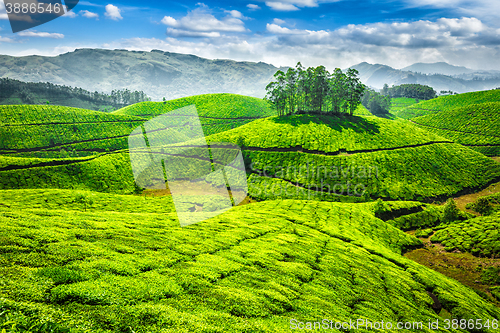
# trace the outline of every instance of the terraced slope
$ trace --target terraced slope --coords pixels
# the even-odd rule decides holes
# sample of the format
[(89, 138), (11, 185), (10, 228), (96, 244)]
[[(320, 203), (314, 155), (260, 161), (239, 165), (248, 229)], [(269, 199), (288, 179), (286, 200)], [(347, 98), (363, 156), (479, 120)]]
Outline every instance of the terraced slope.
[(398, 98), (391, 98), (391, 106), (389, 112), (392, 114), (397, 116), (401, 110), (417, 103), (417, 100), (413, 98), (400, 97)]
[[(126, 148), (128, 135), (138, 126), (142, 124), (145, 120), (141, 118), (127, 115), (115, 115), (94, 111), (74, 108), (55, 106), (22, 105), (14, 106), (0, 106), (0, 153), (4, 155), (8, 153), (18, 153), (17, 156), (42, 157), (51, 157), (88, 156), (98, 152), (118, 150)], [(61, 156), (61, 149), (67, 153)]]
[(480, 91), (447, 96), (443, 96), (433, 99), (415, 104), (401, 110), (395, 114), (396, 116), (407, 119), (423, 116), (440, 112), (441, 111), (446, 111), (458, 108), (470, 106), (474, 104), (478, 104), (490, 102), (500, 102), (500, 90), (496, 89), (494, 90)]
[(456, 222), (444, 227), (436, 232), (431, 238), (431, 242), (441, 243), (447, 251), (459, 250), (463, 252), (469, 252), (478, 256), (496, 258), (500, 257), (500, 236), (498, 231), (500, 227), (500, 213), (496, 213), (490, 216), (477, 217), (463, 222)]
[[(154, 110), (161, 114), (181, 106), (195, 102), (201, 110), (200, 114), (213, 116), (200, 119), (205, 132), (214, 133), (236, 127), (273, 112), (262, 99), (226, 94), (211, 94), (163, 103), (148, 103), (132, 106), (127, 110), (111, 114), (80, 109), (55, 106), (0, 106), (0, 189), (23, 188), (67, 188), (86, 189), (119, 193), (133, 193), (136, 189), (133, 179), (128, 153), (128, 137), (132, 131), (149, 119), (128, 114), (150, 110), (149, 118), (155, 116)], [(229, 119), (225, 117), (235, 117), (239, 119)]]
[(232, 142), (242, 145), (247, 163), (247, 171), (252, 173), (249, 179), (257, 191), (252, 196), (259, 198), (292, 198), (311, 199), (317, 197), (327, 199), (320, 191), (330, 194), (357, 195), (364, 193), (372, 197), (419, 199), (452, 195), (464, 190), (483, 186), (500, 176), (500, 165), (476, 152), (421, 129), (405, 121), (394, 121), (372, 117), (333, 117), (303, 115), (282, 118), (274, 117), (255, 121), (239, 128), (208, 137), (210, 142)]
[(149, 119), (186, 106), (195, 105), (199, 115), (204, 131), (205, 135), (209, 135), (241, 126), (256, 119), (275, 115), (276, 113), (265, 100), (257, 98), (232, 94), (206, 94), (187, 97), (164, 102), (145, 102), (132, 105), (113, 112), (113, 114), (120, 115), (129, 115), (138, 116)]
[(467, 146), (488, 156), (500, 156), (500, 102), (491, 102), (487, 103), (475, 104), (468, 106), (454, 109), (411, 119), (413, 122), (421, 126), (431, 132), (447, 138), (463, 145)]
[[(372, 322), (383, 320), (396, 326), (398, 322), (422, 322), (422, 327), (414, 327), (417, 331), (436, 332), (427, 327), (428, 321), (443, 320), (438, 314), (442, 307), (457, 319), (499, 320), (500, 310), (474, 292), (455, 281), (402, 257), (402, 250), (422, 244), (419, 240), (374, 217), (366, 204), (342, 204), (286, 200), (241, 206), (205, 222), (183, 228), (179, 227), (172, 214), (165, 213), (165, 207), (159, 207), (162, 213), (130, 213), (121, 211), (122, 206), (112, 205), (87, 212), (67, 200), (61, 200), (59, 209), (41, 208), (43, 192), (10, 191), (0, 195), (4, 198), (29, 196), (30, 200), (39, 203), (34, 209), (30, 204), (7, 207), (13, 201), (4, 201), (0, 208), (0, 286), (2, 294), (1, 308), (10, 312), (15, 321), (27, 317), (36, 322), (51, 320), (80, 333), (89, 328), (94, 332), (136, 331), (169, 332), (218, 331), (229, 332), (255, 331), (264, 332), (288, 332), (294, 323), (327, 320), (343, 322), (360, 318)], [(138, 207), (150, 198), (136, 197)], [(61, 197), (68, 197), (67, 192), (61, 191)], [(55, 193), (48, 200), (58, 199)], [(118, 202), (120, 197), (108, 201)]]

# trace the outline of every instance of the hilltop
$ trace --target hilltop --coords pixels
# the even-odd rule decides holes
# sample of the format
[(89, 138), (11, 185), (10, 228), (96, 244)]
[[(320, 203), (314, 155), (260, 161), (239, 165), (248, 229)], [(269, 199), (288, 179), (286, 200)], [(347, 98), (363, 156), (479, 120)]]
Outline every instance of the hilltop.
[(8, 78), (32, 82), (48, 82), (61, 85), (74, 86), (91, 91), (109, 92), (113, 90), (125, 89), (143, 91), (154, 100), (170, 99), (207, 93), (234, 93), (264, 98), (266, 85), (279, 68), (264, 63), (240, 62), (229, 60), (211, 60), (192, 55), (166, 52), (155, 50), (150, 52), (138, 51), (95, 49), (77, 49), (77, 50), (53, 57), (36, 56), (14, 57), (0, 54), (0, 78)]
[(418, 103), (402, 109), (395, 113), (396, 116), (407, 119), (437, 113), (441, 111), (446, 111), (462, 107), (467, 107), (476, 104), (491, 102), (500, 102), (500, 89), (495, 89), (493, 90), (479, 91), (454, 95), (442, 96), (429, 100)]
[(467, 106), (439, 112), (420, 117), (413, 118), (412, 122), (416, 123), (431, 132), (449, 139), (478, 151), (489, 156), (500, 156), (500, 102), (490, 102), (486, 103), (474, 104)]
[[(421, 246), (421, 241), (376, 218), (371, 204), (344, 204), (290, 200), (265, 202), (241, 206), (202, 223), (183, 228), (179, 227), (174, 214), (167, 212), (172, 205), (159, 198), (134, 197), (53, 190), (46, 196), (45, 191), (33, 190), (0, 191), (0, 219), (3, 227), (0, 231), (1, 262), (16, 264), (2, 268), (0, 275), (3, 288), (1, 323), (7, 316), (19, 326), (47, 321), (57, 328), (70, 328), (79, 333), (89, 326), (95, 332), (183, 330), (288, 332), (293, 318), (299, 322), (316, 321), (322, 318), (340, 322), (359, 317), (371, 322), (379, 321), (382, 312), (384, 322), (422, 322), (421, 331), (429, 332), (427, 321), (442, 320), (450, 315), (456, 318), (479, 316), (484, 320), (500, 319), (500, 311), (491, 303), (461, 284), (402, 256), (405, 250)], [(129, 212), (127, 205), (120, 204), (124, 199), (134, 207), (157, 207), (159, 214), (139, 208), (140, 214)], [(96, 199), (86, 207), (74, 203), (78, 195)], [(396, 212), (407, 203), (390, 203)]]

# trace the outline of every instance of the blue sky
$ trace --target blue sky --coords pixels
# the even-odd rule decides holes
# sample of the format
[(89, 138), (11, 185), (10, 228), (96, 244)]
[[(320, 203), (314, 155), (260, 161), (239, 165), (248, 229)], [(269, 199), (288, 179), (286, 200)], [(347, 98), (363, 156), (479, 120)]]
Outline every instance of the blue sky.
[(300, 60), (305, 66), (325, 65), (330, 69), (337, 67), (343, 68), (363, 61), (386, 64), (398, 68), (417, 62), (433, 62), (442, 61), (477, 69), (500, 69), (500, 0), (395, 0), (373, 1), (334, 0), (208, 1), (137, 1), (122, 0), (118, 2), (82, 1), (68, 14), (48, 23), (16, 34), (12, 33), (2, 0), (0, 0), (0, 54), (19, 55), (55, 55), (86, 47), (139, 50), (159, 49), (172, 52), (187, 53), (213, 59), (220, 58), (249, 61), (264, 61), (278, 66), (293, 65)]

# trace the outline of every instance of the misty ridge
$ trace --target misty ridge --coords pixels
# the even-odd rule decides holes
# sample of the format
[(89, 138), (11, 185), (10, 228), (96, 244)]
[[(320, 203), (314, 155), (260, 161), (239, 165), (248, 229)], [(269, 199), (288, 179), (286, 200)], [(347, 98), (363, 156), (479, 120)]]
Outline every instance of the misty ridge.
[[(143, 91), (154, 101), (167, 100), (195, 95), (213, 93), (232, 93), (262, 98), (266, 95), (265, 87), (272, 79), (277, 70), (286, 70), (287, 66), (279, 68), (262, 62), (245, 62), (221, 59), (211, 60), (192, 55), (166, 52), (157, 50), (147, 51), (110, 50), (102, 49), (78, 49), (71, 52), (52, 57), (42, 56), (33, 56), (17, 57), (0, 55), (0, 78), (15, 79), (27, 82), (44, 82), (82, 88), (87, 90), (108, 93), (114, 90), (128, 89), (132, 91)], [(418, 63), (401, 69), (379, 64), (369, 64), (364, 62), (350, 67), (359, 71), (362, 82), (372, 88), (381, 89), (384, 84), (395, 85), (414, 83), (431, 86), (437, 91), (448, 90), (460, 93), (497, 88), (500, 84), (500, 71), (479, 71), (452, 65), (443, 62), (431, 64)]]

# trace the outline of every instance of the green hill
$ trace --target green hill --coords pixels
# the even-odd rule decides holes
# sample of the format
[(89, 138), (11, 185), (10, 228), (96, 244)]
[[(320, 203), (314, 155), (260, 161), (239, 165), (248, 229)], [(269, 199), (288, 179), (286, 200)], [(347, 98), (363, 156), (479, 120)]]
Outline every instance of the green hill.
[(415, 104), (418, 103), (416, 99), (412, 98), (400, 97), (396, 98), (391, 98), (391, 106), (389, 112), (394, 115), (398, 115), (401, 110), (405, 108)]
[[(255, 121), (236, 129), (209, 136), (208, 142), (233, 142), (242, 146), (247, 164), (247, 172), (251, 172), (250, 180), (258, 193), (252, 194), (259, 199), (283, 197), (309, 199), (316, 197), (319, 191), (334, 194), (361, 193), (363, 188), (370, 197), (420, 199), (452, 195), (465, 190), (483, 186), (500, 176), (500, 165), (476, 152), (435, 135), (404, 121), (394, 121), (373, 117), (338, 117), (302, 115), (287, 117), (272, 117)], [(314, 197), (307, 197), (311, 192)]]
[(477, 151), (489, 156), (500, 156), (500, 102), (490, 102), (488, 103), (474, 104), (469, 106), (454, 109), (411, 119), (413, 122), (421, 126), (431, 132), (447, 138), (463, 145), (468, 146)]
[[(440, 320), (442, 332), (445, 316), (466, 320), (479, 317), (484, 321), (500, 319), (500, 310), (470, 289), (455, 281), (403, 257), (401, 252), (421, 245), (421, 241), (374, 217), (371, 205), (285, 200), (260, 203), (241, 206), (202, 223), (183, 228), (179, 227), (174, 214), (166, 212), (165, 202), (142, 196), (128, 197), (128, 203), (136, 207), (157, 205), (159, 213), (130, 213), (127, 207), (118, 203), (125, 197), (82, 192), (87, 198), (95, 195), (96, 200), (86, 208), (74, 203), (70, 191), (51, 191), (47, 197), (44, 191), (0, 191), (0, 222), (0, 278), (2, 318), (7, 312), (14, 323), (28, 320), (34, 323), (51, 322), (74, 331), (113, 332), (121, 331), (182, 332), (214, 331), (225, 332), (257, 331), (262, 332), (288, 332), (293, 324), (326, 320), (342, 323), (359, 318), (372, 322), (390, 322), (395, 326), (400, 322), (422, 322), (415, 331), (436, 332), (428, 327), (428, 321)], [(482, 332), (495, 332), (492, 328)]]
[(21, 188), (72, 188), (121, 193), (131, 193), (136, 191), (128, 154), (128, 138), (131, 132), (150, 118), (187, 105), (195, 104), (199, 110), (203, 130), (207, 133), (215, 133), (240, 126), (253, 120), (274, 113), (262, 99), (228, 94), (220, 95), (205, 95), (161, 103), (144, 102), (113, 113), (106, 113), (66, 107), (42, 105), (26, 105), (0, 106), (0, 188), (6, 189)]
[(480, 91), (440, 97), (426, 101), (421, 102), (402, 109), (398, 112), (395, 113), (396, 116), (407, 119), (423, 116), (440, 112), (441, 111), (448, 111), (456, 108), (467, 107), (476, 104), (491, 102), (500, 102), (500, 92), (499, 88), (494, 90)]
[(431, 237), (431, 241), (437, 243), (441, 243), (447, 251), (459, 250), (463, 252), (469, 252), (475, 255), (491, 258), (498, 258), (500, 255), (500, 236), (498, 232), (500, 225), (500, 212), (490, 216), (478, 217), (462, 222), (456, 222), (449, 225), (440, 227), (438, 231)]

